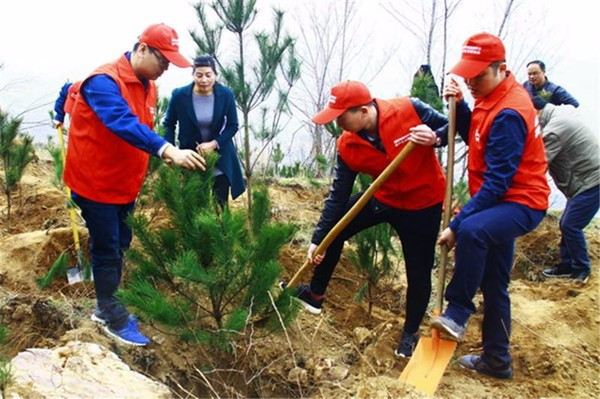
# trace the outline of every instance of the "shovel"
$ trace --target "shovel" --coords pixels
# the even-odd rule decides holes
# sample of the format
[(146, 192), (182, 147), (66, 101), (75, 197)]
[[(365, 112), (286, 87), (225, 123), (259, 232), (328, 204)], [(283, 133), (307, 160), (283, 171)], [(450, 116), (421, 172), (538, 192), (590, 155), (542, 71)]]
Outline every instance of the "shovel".
[[(85, 274), (84, 271), (85, 269), (84, 264), (84, 259), (82, 250), (81, 250), (74, 206), (71, 202), (71, 192), (69, 187), (65, 185), (65, 189), (67, 196), (67, 209), (69, 214), (71, 229), (72, 227), (75, 248), (77, 257), (77, 264), (73, 267), (67, 269), (67, 278), (70, 285), (86, 280), (90, 280), (91, 273), (87, 269)], [(66, 163), (65, 151), (64, 134), (62, 126), (58, 126), (57, 128), (61, 153), (61, 157), (63, 162), (63, 168)]]
[[(428, 395), (433, 395), (456, 348), (457, 342), (440, 338), (438, 329), (432, 329), (432, 338), (424, 337), (420, 338), (411, 358), (400, 376), (400, 381), (411, 385), (418, 391)], [(456, 110), (455, 97), (449, 97), (448, 158), (446, 176), (445, 204), (442, 223), (442, 230), (448, 226), (452, 209), (452, 202), (454, 155), (456, 124), (455, 114)], [(448, 249), (446, 245), (441, 245), (440, 264), (438, 272), (436, 299), (434, 315), (439, 316), (442, 312), (445, 281), (445, 271), (448, 260)]]
[[(314, 255), (319, 255), (325, 252), (325, 251), (331, 243), (339, 234), (354, 218), (372, 197), (374, 193), (414, 148), (416, 144), (409, 142), (394, 159), (374, 181), (370, 185), (368, 189), (364, 192), (356, 203), (352, 207), (337, 223), (329, 232), (315, 250)], [(297, 285), (305, 272), (310, 269), (312, 265), (309, 259), (305, 262), (288, 283), (286, 287), (293, 287)], [(405, 135), (400, 143), (408, 141), (409, 135)]]

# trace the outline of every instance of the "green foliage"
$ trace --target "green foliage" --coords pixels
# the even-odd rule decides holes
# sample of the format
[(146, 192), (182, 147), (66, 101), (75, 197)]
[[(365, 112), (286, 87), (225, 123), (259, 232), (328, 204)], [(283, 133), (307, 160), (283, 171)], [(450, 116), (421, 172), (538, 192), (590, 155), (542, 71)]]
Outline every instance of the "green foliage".
[(52, 158), (53, 164), (54, 173), (52, 179), (52, 184), (57, 188), (61, 190), (64, 188), (63, 178), (64, 166), (62, 152), (60, 148), (54, 141), (50, 136), (48, 136), (47, 143), (47, 147), (46, 147)]
[[(204, 2), (198, 2), (194, 7), (203, 33), (189, 32), (198, 47), (197, 54), (207, 54), (215, 58), (220, 70), (220, 78), (234, 93), (237, 105), (242, 114), (241, 126), (244, 148), (239, 150), (245, 172), (248, 191), (252, 191), (252, 173), (261, 155), (281, 131), (283, 115), (290, 115), (289, 98), (290, 89), (300, 77), (300, 62), (295, 53), (293, 39), (284, 33), (283, 26), (284, 11), (273, 9), (272, 31), (251, 31), (250, 28), (257, 15), (256, 0), (213, 0), (207, 8)], [(225, 65), (218, 55), (221, 38), (224, 29), (234, 35), (238, 50), (229, 65)], [(258, 108), (261, 113), (259, 127), (250, 126), (250, 113)], [(216, 14), (217, 24), (210, 24), (207, 13), (209, 9)], [(258, 149), (251, 146), (251, 132), (259, 144)], [(248, 209), (252, 209), (252, 195), (248, 195)], [(252, 54), (252, 58), (248, 60), (248, 54)]]
[[(151, 195), (150, 187), (152, 181), (155, 177), (156, 172), (159, 166), (163, 164), (163, 160), (155, 156), (151, 156), (149, 160), (148, 169), (146, 173), (146, 177), (140, 191), (138, 198), (138, 205), (143, 206), (148, 203), (148, 196)], [(165, 97), (160, 97), (157, 102), (156, 111), (154, 116), (153, 129), (159, 136), (164, 137), (166, 133), (164, 127), (161, 122), (165, 118), (167, 107), (168, 109), (169, 98)]]
[(415, 76), (410, 94), (411, 97), (415, 97), (428, 104), (437, 111), (442, 112), (443, 110), (443, 103), (441, 98), (438, 93), (438, 89), (433, 77), (431, 74), (425, 74), (420, 76)]
[(461, 207), (465, 205), (470, 199), (470, 194), (468, 184), (465, 179), (462, 179), (456, 183), (454, 187), (454, 197), (458, 203), (457, 205)]
[(36, 279), (38, 287), (42, 290), (47, 288), (54, 280), (57, 276), (66, 275), (67, 268), (70, 262), (70, 257), (67, 252), (62, 252), (44, 276)]
[[(369, 304), (369, 314), (371, 311), (374, 299), (373, 294), (374, 289), (378, 282), (384, 277), (390, 274), (393, 266), (392, 257), (397, 254), (392, 244), (392, 228), (389, 224), (385, 223), (371, 227), (357, 234), (353, 239), (356, 244), (356, 250), (349, 255), (350, 260), (361, 276), (363, 282), (358, 291), (355, 298), (358, 302), (366, 298)], [(359, 174), (358, 185), (361, 192), (367, 189), (371, 179), (369, 175)]]
[[(246, 326), (257, 318), (265, 319), (270, 331), (277, 328), (271, 291), (279, 277), (281, 268), (277, 260), (281, 247), (291, 240), (296, 228), (290, 224), (275, 223), (270, 220), (270, 208), (267, 188), (263, 187), (252, 193), (255, 205), (252, 210), (252, 226), (248, 225), (247, 210), (233, 211), (228, 208), (221, 210), (216, 204), (212, 191), (213, 171), (217, 156), (209, 156), (207, 172), (188, 171), (178, 168), (160, 167), (151, 188), (157, 202), (165, 208), (168, 218), (167, 226), (155, 229), (143, 213), (137, 213), (130, 218), (130, 224), (141, 245), (127, 252), (127, 258), (133, 269), (125, 288), (117, 294), (124, 303), (138, 309), (144, 318), (162, 324), (186, 341), (209, 345), (221, 350), (230, 349), (231, 341), (244, 334)], [(288, 293), (279, 296), (275, 302), (284, 320), (288, 323), (296, 312)]]
[(336, 122), (331, 122), (324, 125), (326, 130), (335, 138), (339, 138), (341, 135), (343, 131), (337, 124)]
[(34, 158), (34, 152), (32, 138), (28, 135), (19, 133), (22, 120), (19, 118), (12, 118), (6, 112), (0, 111), (0, 161), (2, 162), (3, 174), (0, 180), (0, 184), (7, 198), (7, 222), (10, 228), (10, 217), (12, 192), (16, 189), (23, 175), (25, 168)]
[[(5, 357), (4, 350), (0, 350), (0, 391), (2, 391), (10, 381), (12, 378), (12, 373), (9, 360)], [(0, 347), (4, 347), (7, 338), (9, 334), (9, 330), (4, 325), (0, 324)]]
[(281, 169), (280, 176), (286, 178), (296, 177), (300, 175), (301, 173), (301, 163), (297, 161), (292, 165), (283, 165)]

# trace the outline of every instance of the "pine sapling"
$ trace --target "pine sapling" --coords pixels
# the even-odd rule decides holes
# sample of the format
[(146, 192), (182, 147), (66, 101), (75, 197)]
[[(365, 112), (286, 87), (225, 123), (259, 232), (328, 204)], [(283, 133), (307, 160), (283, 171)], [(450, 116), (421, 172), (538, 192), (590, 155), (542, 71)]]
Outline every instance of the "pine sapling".
[[(280, 275), (281, 267), (277, 259), (282, 246), (289, 241), (296, 228), (289, 224), (275, 223), (270, 220), (270, 209), (266, 188), (253, 192), (252, 225), (248, 225), (247, 210), (220, 209), (216, 204), (212, 189), (215, 157), (208, 157), (206, 173), (193, 172), (164, 166), (159, 168), (157, 179), (153, 182), (152, 191), (159, 206), (163, 206), (169, 218), (159, 227), (152, 226), (144, 214), (136, 213), (129, 221), (140, 245), (128, 251), (127, 257), (133, 268), (125, 287), (119, 294), (124, 303), (137, 309), (143, 318), (162, 324), (186, 341), (202, 343), (224, 350), (231, 348), (232, 341), (243, 334), (247, 325), (258, 319), (264, 320), (268, 316), (275, 316), (269, 295)], [(288, 294), (278, 296), (276, 305), (287, 323), (293, 317), (295, 308)], [(263, 324), (272, 330), (280, 324), (273, 317)]]
[(0, 161), (2, 162), (3, 172), (0, 182), (1, 187), (7, 198), (7, 224), (10, 229), (10, 215), (12, 203), (12, 193), (17, 188), (22, 177), (26, 166), (34, 159), (34, 153), (32, 139), (29, 135), (19, 133), (22, 120), (19, 118), (12, 118), (6, 112), (0, 111)]

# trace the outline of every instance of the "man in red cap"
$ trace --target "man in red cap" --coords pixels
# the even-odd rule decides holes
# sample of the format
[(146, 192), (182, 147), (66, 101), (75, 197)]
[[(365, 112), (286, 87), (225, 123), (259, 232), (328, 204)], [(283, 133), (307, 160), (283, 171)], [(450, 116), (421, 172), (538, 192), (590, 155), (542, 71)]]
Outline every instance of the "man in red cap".
[(480, 373), (503, 379), (511, 378), (513, 374), (509, 349), (509, 340), (511, 328), (510, 303), (508, 288), (513, 260), (515, 239), (533, 230), (542, 220), (548, 207), (549, 189), (546, 178), (547, 163), (536, 113), (528, 94), (507, 69), (504, 46), (499, 37), (486, 33), (471, 36), (464, 44), (461, 60), (450, 72), (462, 77), (475, 100), (475, 106), (472, 112), (462, 97), (461, 86), (452, 78), (444, 90), (444, 96), (457, 96), (457, 125), (470, 125), (470, 129), (458, 130), (469, 134), (462, 137), (469, 146), (468, 161), (470, 200), (440, 235), (439, 245), (456, 246), (454, 275), (446, 290), (447, 307), (444, 313), (432, 321), (432, 326), (458, 340), (463, 340), (468, 319), (476, 310), (473, 299), (478, 289), (482, 290), (484, 302), (484, 317), (482, 326), (483, 350), (482, 355), (469, 355), (459, 358), (460, 365)]
[(152, 131), (157, 97), (155, 81), (172, 63), (180, 67), (191, 67), (190, 63), (179, 52), (177, 32), (163, 23), (148, 26), (130, 52), (126, 52), (117, 60), (99, 67), (82, 82), (73, 106), (64, 176), (64, 181), (73, 193), (73, 199), (81, 209), (90, 235), (91, 247), (91, 259), (97, 303), (92, 319), (102, 324), (109, 335), (126, 344), (142, 346), (149, 343), (149, 339), (139, 332), (137, 320), (114, 298), (122, 276), (123, 252), (128, 248), (132, 238), (132, 232), (125, 220), (132, 211), (146, 173), (150, 154), (166, 159), (179, 166), (189, 169), (205, 170), (205, 160), (197, 153), (191, 150), (180, 150)]
[[(445, 178), (433, 148), (438, 141), (439, 131), (447, 130), (447, 118), (419, 100), (405, 97), (388, 100), (373, 99), (366, 85), (355, 81), (343, 81), (332, 87), (328, 106), (312, 118), (316, 124), (326, 124), (335, 120), (344, 131), (337, 143), (338, 154), (334, 172), (334, 179), (308, 250), (308, 258), (316, 266), (310, 284), (298, 287), (296, 295), (301, 304), (311, 313), (320, 314), (327, 286), (340, 257), (344, 242), (361, 231), (384, 222), (389, 223), (396, 231), (402, 244), (408, 279), (406, 318), (399, 344), (395, 352), (397, 356), (410, 357), (418, 338), (418, 330), (429, 301), (431, 290), (431, 271), (434, 260), (435, 244), (440, 225), (442, 204), (444, 196)], [(334, 225), (355, 203), (361, 194), (351, 195), (354, 182), (358, 173), (370, 174), (374, 180), (405, 146), (409, 140), (419, 144), (375, 193), (369, 204), (367, 204), (331, 244), (324, 254), (315, 256), (314, 251)]]

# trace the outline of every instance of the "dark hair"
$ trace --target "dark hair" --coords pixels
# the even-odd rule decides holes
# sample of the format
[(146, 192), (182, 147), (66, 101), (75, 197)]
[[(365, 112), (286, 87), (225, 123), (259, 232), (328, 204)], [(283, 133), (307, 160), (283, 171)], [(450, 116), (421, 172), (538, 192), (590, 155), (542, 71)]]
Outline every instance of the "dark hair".
[(203, 55), (196, 57), (194, 60), (193, 67), (194, 65), (194, 72), (197, 67), (210, 67), (216, 75), (217, 74), (218, 74), (216, 67), (216, 63), (214, 59), (214, 58), (209, 55)]
[(539, 60), (534, 60), (527, 63), (526, 67), (528, 67), (533, 64), (536, 64), (541, 68), (542, 72), (546, 72), (544, 71), (546, 70), (545, 63)]
[(358, 111), (364, 106), (370, 106), (374, 105), (374, 101), (373, 100), (369, 102), (368, 103), (356, 106), (351, 107), (346, 110), (352, 112), (356, 112)]
[(501, 61), (496, 61), (492, 62), (489, 66), (493, 69), (495, 75), (496, 74), (497, 74), (499, 67), (502, 63), (505, 63), (505, 60), (499, 60)]

